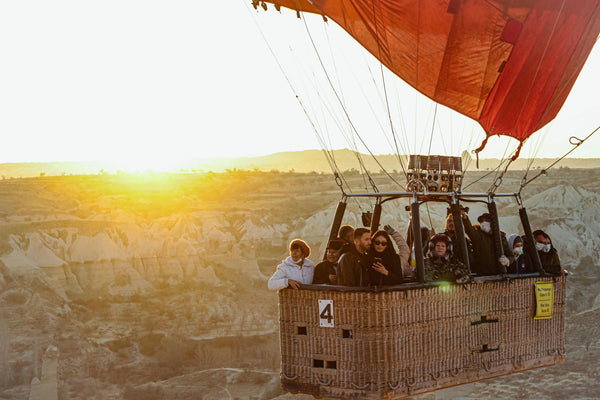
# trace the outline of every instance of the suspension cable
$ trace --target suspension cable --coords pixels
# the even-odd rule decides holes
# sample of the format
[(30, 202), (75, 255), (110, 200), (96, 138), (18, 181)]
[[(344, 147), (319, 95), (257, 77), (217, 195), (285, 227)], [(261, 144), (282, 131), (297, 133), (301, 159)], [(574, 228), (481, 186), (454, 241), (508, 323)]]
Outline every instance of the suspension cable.
[(509, 159), (504, 159), (497, 167), (485, 174), (476, 180), (470, 183), (465, 187), (462, 189), (465, 190), (476, 183), (495, 172), (501, 168), (503, 163), (507, 161)]
[[(358, 162), (361, 176), (363, 181), (365, 190), (369, 190), (367, 188), (369, 180), (367, 180), (368, 171), (357, 148), (356, 143), (352, 135), (348, 136), (345, 132), (346, 128), (341, 125), (343, 125), (338, 119), (332, 109), (331, 105), (320, 92), (319, 88), (315, 83), (313, 79), (307, 79), (312, 85), (314, 91), (322, 103), (322, 109), (326, 110), (334, 121), (343, 137), (345, 138)], [(352, 193), (352, 190), (348, 182), (339, 167), (337, 167), (337, 171), (348, 188)], [(328, 134), (329, 141), (330, 143), (328, 152), (335, 163), (335, 158), (333, 154), (330, 136)], [(325, 150), (327, 147), (324, 139), (320, 139), (321, 147)], [(362, 210), (360, 203), (356, 197), (355, 199), (360, 209)], [(301, 66), (300, 59), (294, 65)], [(308, 76), (308, 71), (304, 74)]]
[(435, 125), (437, 114), (438, 105), (439, 104), (435, 103), (434, 114), (432, 123), (432, 127), (431, 132), (429, 145), (428, 152), (428, 156), (429, 156), (431, 151), (432, 141), (434, 134)]
[[(346, 108), (341, 100), (339, 95), (333, 84), (317, 48), (315, 44), (305, 19), (304, 17), (303, 21), (305, 28), (311, 43), (328, 82), (344, 113), (354, 133), (371, 156), (384, 173), (394, 182), (401, 188), (404, 190), (404, 186), (401, 184), (392, 176), (389, 173), (383, 166), (372, 152), (363, 139), (356, 128), (350, 117)], [(367, 174), (370, 178), (370, 175), (367, 170)], [(369, 182), (373, 183), (372, 178)]]
[(435, 229), (433, 227), (433, 223), (431, 217), (429, 206), (427, 202), (425, 202), (428, 215), (429, 222), (431, 229)]
[(542, 175), (547, 175), (547, 171), (567, 156), (576, 149), (593, 135), (600, 130), (600, 125), (590, 133), (590, 134), (583, 139), (580, 139), (572, 135), (569, 139), (569, 143), (573, 146), (570, 150), (547, 167), (543, 169), (536, 175), (532, 178), (528, 180), (523, 181), (520, 188), (519, 193), (521, 192), (524, 187), (535, 180)]
[[(342, 192), (344, 192), (343, 187), (338, 181), (337, 177), (341, 177), (341, 182), (345, 183), (350, 193), (352, 193), (352, 189), (340, 169), (333, 155), (333, 151), (327, 149), (326, 145), (319, 132), (313, 120), (308, 112), (297, 91), (288, 76), (274, 51), (266, 37), (262, 29), (246, 3), (243, 1), (248, 12), (251, 16), (253, 21), (268, 49), (275, 61), (279, 69), (283, 75), (287, 83), (303, 111), (320, 143), (331, 169)], [(362, 211), (361, 205), (355, 197), (355, 200), (360, 210)]]
[(398, 144), (397, 136), (392, 119), (391, 114), (386, 84), (384, 72), (382, 63), (380, 63), (380, 67), (384, 93), (385, 97), (385, 101), (387, 113), (389, 121), (395, 147), (397, 158), (399, 162), (405, 177), (407, 177), (407, 173), (399, 151)]
[(381, 41), (379, 35), (379, 29), (377, 21), (375, 6), (375, 2), (376, 1), (372, 0), (372, 4), (373, 20), (375, 27), (375, 37), (377, 42), (379, 57), (378, 57), (380, 68), (381, 77), (382, 81), (385, 100), (386, 109), (391, 131), (394, 141), (396, 153), (398, 160), (400, 164), (405, 177), (408, 177), (403, 163), (401, 159), (396, 136), (394, 125), (392, 120), (387, 90), (385, 77), (383, 68), (383, 64), (381, 61)]
[[(506, 163), (506, 166), (501, 174), (498, 175), (499, 169), (496, 170), (496, 175), (495, 175), (492, 183), (488, 189), (488, 193), (494, 193), (499, 187), (502, 183), (503, 176), (507, 171), (510, 164), (514, 161), (513, 157), (509, 157), (506, 159), (510, 160)], [(510, 139), (506, 146), (503, 154), (501, 159), (501, 163), (505, 162), (504, 161), (510, 145)]]

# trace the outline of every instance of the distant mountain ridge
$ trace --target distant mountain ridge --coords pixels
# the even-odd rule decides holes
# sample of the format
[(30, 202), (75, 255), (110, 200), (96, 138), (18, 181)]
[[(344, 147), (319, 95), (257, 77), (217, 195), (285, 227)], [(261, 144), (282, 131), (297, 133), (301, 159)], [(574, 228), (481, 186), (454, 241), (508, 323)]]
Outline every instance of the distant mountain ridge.
[[(195, 159), (181, 160), (175, 168), (180, 171), (201, 172), (221, 172), (231, 169), (259, 170), (268, 171), (273, 170), (303, 172), (330, 172), (331, 169), (322, 150), (306, 150), (302, 151), (281, 152), (257, 157)], [(0, 176), (4, 179), (13, 178), (34, 177), (42, 175), (51, 176), (96, 174), (105, 172), (110, 173), (115, 173), (119, 171), (114, 162), (100, 161), (87, 161), (11, 163), (0, 163)], [(353, 151), (346, 149), (332, 151), (339, 170), (359, 169), (357, 158)], [(595, 169), (600, 168), (600, 158), (565, 158), (556, 166), (580, 169)], [(383, 167), (390, 171), (402, 169), (397, 156), (393, 154), (375, 155)], [(370, 154), (359, 154), (369, 171), (379, 171), (381, 168)], [(479, 170), (495, 169), (500, 163), (500, 159), (479, 159)], [(556, 160), (555, 158), (541, 158), (533, 160), (532, 169), (545, 168)], [(527, 168), (530, 160), (522, 157), (511, 164), (509, 170), (523, 170)], [(475, 160), (471, 160), (466, 167), (470, 170), (476, 170)], [(407, 156), (401, 156), (404, 161)]]

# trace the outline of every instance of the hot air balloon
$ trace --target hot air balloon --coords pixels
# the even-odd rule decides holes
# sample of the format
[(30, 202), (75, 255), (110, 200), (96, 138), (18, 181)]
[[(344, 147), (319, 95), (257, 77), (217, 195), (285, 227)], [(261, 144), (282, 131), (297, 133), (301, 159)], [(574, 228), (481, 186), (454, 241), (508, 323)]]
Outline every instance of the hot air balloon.
[[(466, 193), (462, 187), (464, 172), (460, 156), (411, 155), (403, 166), (407, 181), (403, 191), (381, 191), (346, 193), (342, 176), (334, 174), (342, 192), (328, 239), (334, 240), (344, 217), (347, 200), (366, 197), (376, 203), (366, 219), (373, 233), (378, 229), (384, 204), (401, 199), (409, 200), (410, 222), (408, 240), (414, 249), (416, 280), (391, 287), (350, 287), (304, 284), (300, 290), (280, 289), (279, 294), (282, 387), (291, 392), (342, 398), (393, 399), (558, 363), (565, 360), (564, 324), (566, 289), (565, 271), (545, 269), (537, 256), (528, 216), (521, 199), (521, 190), (528, 181), (524, 180), (518, 192), (497, 193), (502, 174), (486, 193)], [(487, 135), (475, 152), (481, 152), (492, 135), (506, 135), (520, 142), (511, 159), (516, 160), (524, 142), (557, 116), (600, 33), (600, 0), (254, 0), (255, 8), (270, 3), (302, 13), (313, 13), (335, 22), (391, 72), (430, 99), (478, 122)], [(463, 285), (424, 281), (424, 258), (420, 230), (420, 206), (431, 203), (447, 204), (455, 222), (457, 237), (454, 246), (470, 268), (461, 208), (463, 202), (484, 202), (490, 214), (496, 260), (503, 254), (495, 198), (515, 199), (525, 236), (526, 252), (533, 255), (534, 273), (517, 275), (508, 273), (501, 265), (497, 275), (474, 276), (474, 281)]]

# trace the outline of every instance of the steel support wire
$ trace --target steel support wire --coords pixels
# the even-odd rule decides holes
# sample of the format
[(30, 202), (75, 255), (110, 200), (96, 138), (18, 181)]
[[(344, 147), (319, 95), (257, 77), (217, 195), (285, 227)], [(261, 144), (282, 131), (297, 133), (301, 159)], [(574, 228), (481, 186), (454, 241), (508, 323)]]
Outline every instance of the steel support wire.
[(383, 166), (367, 145), (359, 133), (351, 119), (346, 108), (343, 103), (338, 92), (335, 88), (329, 75), (314, 41), (311, 34), (305, 19), (303, 21), (305, 28), (314, 50), (328, 82), (344, 113), (354, 133), (377, 164), (386, 175), (395, 183), (400, 187), (404, 189), (404, 186), (400, 183), (392, 176), (389, 173)]
[(547, 171), (567, 156), (576, 149), (593, 135), (600, 130), (600, 126), (599, 126), (594, 130), (587, 136), (583, 139), (580, 139), (572, 135), (569, 139), (569, 143), (573, 146), (570, 150), (547, 167), (543, 169), (536, 175), (532, 178), (521, 182), (520, 188), (518, 193), (520, 194), (523, 188), (527, 185), (535, 180), (539, 177), (543, 175), (547, 175)]

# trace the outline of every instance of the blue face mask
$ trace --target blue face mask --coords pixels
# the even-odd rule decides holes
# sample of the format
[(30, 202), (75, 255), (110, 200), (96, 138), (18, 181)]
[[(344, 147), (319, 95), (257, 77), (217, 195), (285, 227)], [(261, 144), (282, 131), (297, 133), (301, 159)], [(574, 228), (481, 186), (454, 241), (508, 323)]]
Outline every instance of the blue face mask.
[(551, 250), (551, 244), (545, 244), (543, 247), (543, 252), (547, 253), (548, 252)]

